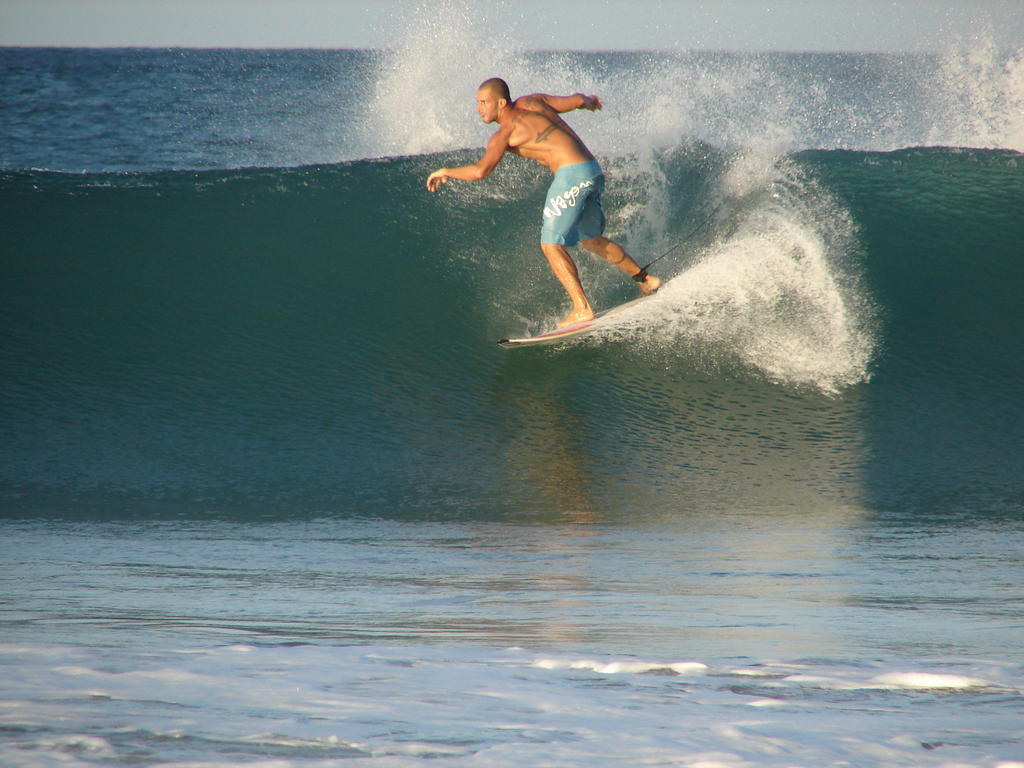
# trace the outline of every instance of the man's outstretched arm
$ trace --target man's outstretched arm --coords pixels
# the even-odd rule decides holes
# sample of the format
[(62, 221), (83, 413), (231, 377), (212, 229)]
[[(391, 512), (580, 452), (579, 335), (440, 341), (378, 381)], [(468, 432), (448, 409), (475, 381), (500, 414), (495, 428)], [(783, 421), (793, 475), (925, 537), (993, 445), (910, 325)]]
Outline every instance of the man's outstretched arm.
[(436, 191), (451, 178), (469, 181), (479, 180), (489, 175), (494, 169), (508, 148), (510, 129), (501, 128), (491, 138), (483, 155), (476, 163), (453, 168), (442, 168), (431, 173), (427, 180), (427, 187), (429, 191)]

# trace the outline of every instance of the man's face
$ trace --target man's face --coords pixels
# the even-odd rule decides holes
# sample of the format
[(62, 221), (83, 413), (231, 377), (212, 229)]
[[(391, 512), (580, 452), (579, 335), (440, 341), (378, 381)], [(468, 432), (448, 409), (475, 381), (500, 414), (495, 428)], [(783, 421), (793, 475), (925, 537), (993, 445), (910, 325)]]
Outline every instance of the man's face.
[(493, 123), (498, 119), (499, 101), (495, 95), (489, 90), (483, 89), (477, 92), (477, 111), (484, 123)]

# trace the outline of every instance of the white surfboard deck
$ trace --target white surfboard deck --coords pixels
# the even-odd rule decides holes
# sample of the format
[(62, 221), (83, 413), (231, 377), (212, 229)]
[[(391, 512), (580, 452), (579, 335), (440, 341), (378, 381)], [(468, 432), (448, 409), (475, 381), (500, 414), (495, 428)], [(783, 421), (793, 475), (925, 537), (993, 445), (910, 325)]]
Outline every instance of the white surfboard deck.
[(596, 314), (593, 319), (573, 324), (568, 326), (527, 337), (501, 339), (497, 343), (503, 347), (508, 348), (554, 344), (562, 342), (571, 338), (591, 333), (603, 327), (609, 326), (613, 318), (646, 299), (649, 296), (642, 296)]

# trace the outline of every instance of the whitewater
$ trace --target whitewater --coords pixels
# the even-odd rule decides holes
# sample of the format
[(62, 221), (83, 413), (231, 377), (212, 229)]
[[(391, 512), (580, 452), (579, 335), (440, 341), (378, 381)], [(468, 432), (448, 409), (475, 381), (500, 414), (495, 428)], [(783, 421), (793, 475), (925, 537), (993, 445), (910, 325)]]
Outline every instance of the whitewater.
[[(387, 51), (0, 49), (0, 727), (0, 763), (21, 768), (145, 765), (184, 768), (374, 766), (688, 766), (695, 768), (862, 766), (1023, 767), (1024, 365), (1020, 293), (1024, 286), (1024, 53), (982, 35), (946, 41), (933, 54), (529, 51), (466, 5), (449, 3), (408, 14)], [(494, 75), (519, 92), (598, 93), (606, 108), (567, 115), (606, 170), (608, 234), (658, 270), (664, 288), (608, 331), (555, 349), (501, 350), (495, 339), (548, 328), (567, 308), (537, 246), (546, 171), (508, 156), (489, 179), (425, 191), (432, 169), (475, 161), (491, 132), (473, 112), (476, 85)], [(591, 299), (600, 309), (634, 297), (635, 285), (582, 251), (576, 256)]]

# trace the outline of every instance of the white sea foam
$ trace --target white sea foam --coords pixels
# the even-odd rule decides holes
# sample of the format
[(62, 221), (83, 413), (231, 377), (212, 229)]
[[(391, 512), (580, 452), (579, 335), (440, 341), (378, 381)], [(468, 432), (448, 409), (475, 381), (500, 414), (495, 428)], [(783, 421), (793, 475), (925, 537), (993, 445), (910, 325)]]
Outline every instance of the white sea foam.
[(947, 673), (914, 671), (910, 672), (890, 672), (867, 679), (845, 677), (835, 677), (806, 674), (793, 674), (784, 678), (785, 683), (836, 690), (886, 689), (891, 690), (944, 691), (950, 692), (974, 689), (1003, 690), (1003, 685), (992, 681), (970, 676)]
[(991, 683), (981, 679), (961, 675), (917, 672), (892, 672), (874, 677), (871, 681), (883, 686), (902, 689), (931, 690), (956, 690), (991, 687)]
[[(8, 671), (0, 695), (20, 705), (0, 708), (0, 762), (13, 768), (150, 760), (178, 768), (238, 765), (318, 768), (361, 756), (394, 768), (432, 764), (482, 764), (496, 768), (540, 764), (606, 766), (660, 764), (772, 768), (830, 764), (947, 766), (1014, 766), (1013, 744), (1005, 737), (1016, 720), (1004, 704), (976, 700), (979, 691), (998, 691), (1000, 703), (1020, 695), (1023, 683), (1016, 665), (922, 663), (909, 670), (877, 663), (751, 661), (749, 666), (626, 655), (557, 653), (448, 647), (317, 646), (313, 645), (194, 647), (182, 651), (150, 648), (143, 652), (82, 647), (36, 651), (23, 644), (0, 647)], [(95, 698), (68, 685), (69, 671), (103, 676), (116, 683), (119, 699)], [(855, 699), (834, 696), (837, 690), (858, 691)], [(910, 698), (891, 699), (892, 689)]]
[(786, 706), (785, 702), (778, 699), (759, 699), (754, 701), (748, 702), (748, 706), (759, 708), (775, 707)]
[(661, 673), (672, 673), (680, 675), (701, 674), (708, 669), (707, 665), (699, 662), (683, 662), (661, 663), (638, 661), (625, 661), (621, 660), (611, 661), (579, 660), (570, 661), (546, 658), (535, 661), (535, 666), (544, 669), (560, 669), (589, 670), (605, 675), (628, 674)]

